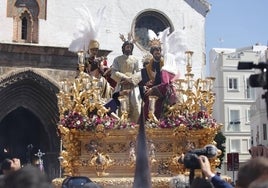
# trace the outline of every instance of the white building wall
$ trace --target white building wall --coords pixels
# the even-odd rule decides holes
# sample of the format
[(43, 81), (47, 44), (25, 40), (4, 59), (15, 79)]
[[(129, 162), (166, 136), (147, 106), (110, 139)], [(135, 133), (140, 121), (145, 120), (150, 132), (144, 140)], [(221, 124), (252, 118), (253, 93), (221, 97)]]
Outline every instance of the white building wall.
[[(247, 70), (238, 70), (237, 67), (239, 61), (259, 63), (266, 46), (252, 46), (241, 49), (212, 49), (210, 52), (210, 71), (212, 75), (216, 77), (215, 84), (216, 101), (214, 105), (214, 116), (218, 122), (222, 123), (223, 125), (222, 131), (226, 137), (226, 153), (234, 152), (238, 152), (241, 165), (251, 157), (248, 151), (251, 147), (252, 137), (251, 133), (255, 131), (251, 131), (251, 124), (254, 123), (259, 122), (258, 118), (250, 119), (251, 105), (255, 104), (256, 96), (255, 88), (251, 88), (251, 97), (248, 99), (247, 90), (247, 79), (257, 71), (253, 69)], [(226, 155), (224, 161), (221, 171), (233, 178), (233, 171), (227, 171), (227, 159)], [(233, 78), (237, 80), (237, 89), (230, 89), (229, 82), (228, 81)], [(238, 119), (233, 122), (232, 117), (234, 113), (238, 113)]]
[[(265, 99), (262, 98), (262, 94), (263, 96), (267, 90), (263, 90), (262, 88), (258, 88), (257, 90), (256, 88), (256, 97), (257, 97), (256, 101), (251, 107), (251, 120), (252, 146), (263, 145), (267, 147), (268, 147), (268, 137), (267, 139), (268, 133), (267, 112)], [(266, 131), (264, 128), (266, 125)]]
[[(263, 96), (264, 95), (265, 95), (267, 91), (267, 89), (260, 88), (256, 88), (256, 100), (254, 104), (251, 107), (250, 116), (251, 114), (251, 135), (252, 139), (251, 142), (251, 146), (264, 145), (262, 146), (268, 147), (268, 125), (267, 121), (268, 117), (267, 104), (268, 100), (267, 98), (267, 102)], [(262, 51), (260, 59), (260, 62), (264, 62), (268, 63), (268, 51), (266, 46)], [(261, 71), (257, 71), (258, 73)]]
[[(149, 10), (155, 10), (163, 14), (169, 20), (176, 30), (184, 28), (186, 32), (189, 50), (194, 51), (193, 62), (193, 72), (198, 79), (201, 75), (201, 68), (205, 61), (204, 57), (205, 51), (205, 16), (199, 13), (183, 0), (168, 0), (164, 1), (160, 0), (145, 0), (147, 1), (137, 0), (128, 1), (122, 0), (111, 0), (107, 1), (99, 0), (93, 0), (89, 1), (83, 0), (78, 0), (74, 1), (70, 0), (58, 0), (54, 1), (47, 1), (47, 19), (45, 20), (39, 19), (39, 44), (37, 45), (45, 46), (68, 47), (72, 40), (72, 37), (76, 27), (76, 22), (79, 15), (75, 9), (79, 8), (83, 5), (87, 6), (90, 10), (92, 15), (96, 15), (98, 9), (106, 6), (104, 23), (100, 31), (99, 40), (101, 45), (101, 49), (112, 50), (112, 52), (108, 57), (108, 62), (110, 65), (115, 56), (121, 55), (121, 48), (122, 42), (119, 38), (119, 33), (126, 35), (134, 28), (135, 20), (140, 13)], [(1, 30), (0, 35), (0, 42), (12, 43), (13, 25), (13, 18), (6, 18), (6, 13), (7, 1), (1, 1), (0, 12), (0, 26)], [(141, 50), (136, 47), (135, 48), (133, 53), (141, 59), (144, 54)], [(199, 9), (200, 4), (195, 3), (192, 5)], [(184, 75), (184, 65), (181, 65), (182, 75)]]
[(7, 1), (3, 0), (1, 0), (0, 13), (0, 42), (12, 42), (13, 28), (13, 19), (6, 16), (7, 14), (6, 10), (7, 8)]

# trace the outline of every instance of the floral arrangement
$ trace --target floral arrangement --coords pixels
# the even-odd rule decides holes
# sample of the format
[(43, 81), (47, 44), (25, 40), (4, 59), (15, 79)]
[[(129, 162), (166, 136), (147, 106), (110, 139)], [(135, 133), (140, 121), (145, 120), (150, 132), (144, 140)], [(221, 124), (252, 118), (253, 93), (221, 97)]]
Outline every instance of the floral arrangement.
[[(60, 122), (61, 125), (70, 129), (75, 129), (87, 131), (94, 131), (98, 125), (102, 125), (106, 129), (117, 129), (136, 128), (137, 124), (130, 122), (121, 121), (107, 115), (102, 118), (95, 114), (91, 114), (88, 116), (84, 116), (77, 112), (70, 111), (63, 116), (65, 117), (61, 119)], [(145, 125), (149, 128), (175, 128), (180, 126), (184, 126), (191, 130), (196, 130), (206, 128), (217, 128), (218, 125), (215, 119), (205, 111), (201, 111), (194, 113), (186, 113), (175, 116), (169, 116), (161, 118), (158, 123), (146, 121)]]
[(138, 125), (132, 122), (123, 122), (107, 115), (103, 117), (99, 117), (99, 116), (95, 114), (91, 114), (88, 116), (84, 116), (77, 112), (69, 111), (71, 112), (66, 113), (62, 119), (60, 120), (60, 124), (65, 127), (71, 129), (75, 129), (87, 131), (94, 131), (95, 129), (98, 125), (102, 125), (105, 129), (119, 129), (134, 128)]
[(159, 120), (159, 123), (156, 123), (147, 121), (146, 124), (147, 127), (156, 128), (173, 128), (181, 126), (185, 126), (186, 127), (190, 130), (196, 130), (206, 128), (216, 128), (218, 125), (215, 119), (205, 111), (199, 111), (201, 112), (192, 113), (188, 113), (180, 114), (176, 116), (170, 116), (164, 117)]

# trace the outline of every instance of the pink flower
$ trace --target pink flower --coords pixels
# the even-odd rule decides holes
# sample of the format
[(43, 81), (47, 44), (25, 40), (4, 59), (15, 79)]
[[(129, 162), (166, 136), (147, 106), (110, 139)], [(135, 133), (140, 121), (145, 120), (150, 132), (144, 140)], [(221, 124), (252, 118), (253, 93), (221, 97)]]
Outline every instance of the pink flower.
[(98, 115), (90, 113), (89, 116), (83, 116), (80, 114), (79, 113), (70, 111), (71, 112), (66, 112), (64, 116), (65, 117), (60, 120), (60, 124), (67, 128), (83, 130), (89, 131), (93, 131), (99, 123), (103, 125), (105, 129), (113, 129), (117, 128), (120, 129), (131, 128), (135, 127), (136, 124), (132, 122), (123, 123), (107, 115), (103, 117), (99, 117)]

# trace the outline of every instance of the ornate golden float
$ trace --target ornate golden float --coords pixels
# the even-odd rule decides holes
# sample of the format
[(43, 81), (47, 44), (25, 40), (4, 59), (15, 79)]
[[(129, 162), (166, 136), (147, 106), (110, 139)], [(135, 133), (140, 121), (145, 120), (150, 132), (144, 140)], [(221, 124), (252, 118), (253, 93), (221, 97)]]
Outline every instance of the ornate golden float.
[[(107, 115), (108, 109), (103, 105), (107, 100), (99, 97), (100, 88), (97, 79), (93, 79), (87, 74), (83, 72), (83, 65), (80, 63), (80, 72), (77, 78), (71, 82), (66, 80), (62, 82), (62, 88), (58, 96), (58, 104), (60, 112), (60, 121), (58, 126), (62, 141), (62, 150), (60, 154), (61, 166), (64, 177), (69, 176), (86, 176), (105, 187), (118, 187), (124, 185), (124, 187), (132, 187), (136, 160), (136, 138), (139, 126), (127, 121), (126, 101), (124, 97), (120, 99), (123, 115), (119, 118)], [(177, 161), (183, 153), (195, 148), (201, 148), (208, 144), (214, 144), (214, 138), (221, 126), (211, 117), (213, 103), (215, 99), (212, 90), (214, 78), (199, 79), (195, 81), (191, 72), (191, 60), (192, 52), (186, 52), (187, 56), (187, 72), (184, 79), (180, 79), (175, 82), (176, 90), (179, 100), (174, 106), (167, 106), (167, 111), (163, 119), (158, 120), (152, 115), (146, 122), (146, 131), (148, 155), (153, 187), (168, 187), (172, 176), (179, 174), (188, 175), (190, 171)], [(212, 158), (211, 162), (213, 170), (219, 163), (218, 158)], [(151, 97), (150, 111), (153, 115), (155, 97)], [(60, 186), (61, 179), (55, 179), (54, 184)]]

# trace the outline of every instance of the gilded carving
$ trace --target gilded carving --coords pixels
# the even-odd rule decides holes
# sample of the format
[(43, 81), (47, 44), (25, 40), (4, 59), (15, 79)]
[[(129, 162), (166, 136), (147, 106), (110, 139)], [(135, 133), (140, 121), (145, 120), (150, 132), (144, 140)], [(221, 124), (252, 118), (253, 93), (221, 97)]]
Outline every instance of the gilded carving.
[[(59, 127), (63, 145), (61, 166), (65, 176), (75, 176), (80, 175), (89, 177), (102, 186), (114, 186), (123, 184), (127, 187), (132, 187), (134, 172), (136, 161), (136, 150), (138, 127), (127, 121), (127, 113), (115, 121), (110, 117), (107, 116), (107, 110), (103, 105), (102, 100), (98, 96), (96, 88), (96, 80), (90, 80), (89, 76), (81, 72), (72, 84), (66, 81), (62, 83), (62, 89), (58, 96), (61, 119)], [(211, 90), (212, 78), (205, 81), (197, 80), (195, 84), (195, 91), (192, 87), (185, 90), (182, 86), (182, 80), (176, 83), (180, 86), (179, 92), (184, 95), (180, 102), (170, 107), (164, 118), (158, 120), (153, 117), (147, 121), (145, 127), (147, 142), (147, 150), (152, 179), (153, 188), (168, 187), (171, 177), (178, 174), (188, 176), (189, 172), (180, 161), (182, 155), (195, 148), (202, 148), (208, 144), (214, 144), (214, 138), (221, 127), (211, 116), (213, 99)], [(216, 156), (210, 160), (213, 170), (220, 163)], [(200, 111), (200, 99), (205, 100), (203, 104), (208, 111)], [(188, 68), (188, 79), (191, 79), (190, 66)], [(151, 111), (153, 111), (154, 97), (151, 100)], [(209, 90), (204, 90), (205, 86), (209, 86)], [(120, 102), (125, 102), (122, 97)]]

